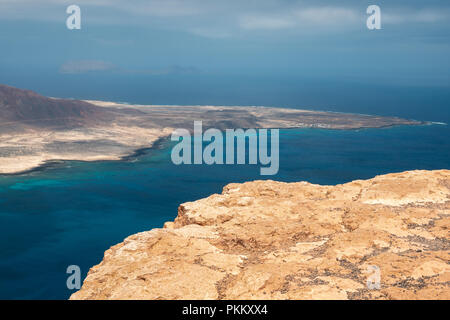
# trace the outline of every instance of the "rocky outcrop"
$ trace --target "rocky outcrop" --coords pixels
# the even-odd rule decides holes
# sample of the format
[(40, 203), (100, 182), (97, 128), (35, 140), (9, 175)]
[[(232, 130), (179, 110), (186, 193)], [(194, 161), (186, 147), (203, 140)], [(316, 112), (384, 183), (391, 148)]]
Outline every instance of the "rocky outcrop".
[(163, 229), (156, 229), (131, 236), (106, 251), (102, 262), (91, 269), (80, 291), (73, 294), (71, 299), (450, 299), (450, 233), (450, 170), (435, 171), (415, 171), (378, 176), (372, 179), (333, 186), (314, 185), (306, 182), (286, 183), (271, 181), (257, 181), (226, 186), (223, 192), (198, 201), (181, 204), (176, 221), (166, 223)]

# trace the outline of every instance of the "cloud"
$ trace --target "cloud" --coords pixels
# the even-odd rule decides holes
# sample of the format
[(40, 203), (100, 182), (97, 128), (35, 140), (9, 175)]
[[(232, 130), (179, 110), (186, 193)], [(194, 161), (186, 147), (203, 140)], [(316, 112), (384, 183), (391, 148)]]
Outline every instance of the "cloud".
[(253, 30), (261, 30), (300, 29), (308, 26), (310, 32), (312, 27), (318, 29), (331, 26), (335, 29), (338, 29), (347, 26), (353, 22), (356, 26), (358, 21), (363, 21), (364, 17), (361, 13), (358, 14), (357, 10), (348, 8), (338, 7), (307, 7), (288, 11), (274, 15), (253, 15), (241, 16), (239, 24), (242, 29)]
[(239, 24), (241, 28), (246, 29), (252, 30), (257, 29), (268, 29), (272, 30), (290, 28), (295, 26), (296, 24), (290, 16), (280, 16), (276, 17), (266, 16), (242, 16), (240, 20)]
[(339, 25), (357, 22), (362, 19), (364, 13), (359, 12), (355, 9), (340, 7), (310, 7), (312, 8), (298, 9), (294, 14), (298, 19), (298, 23), (303, 24), (316, 25), (320, 25), (324, 26), (329, 25)]
[(389, 24), (419, 23), (436, 23), (448, 21), (450, 20), (450, 10), (444, 9), (440, 10), (432, 9), (421, 9), (423, 10), (413, 11), (409, 10), (403, 11), (399, 11), (389, 12), (382, 14), (382, 21)]
[[(83, 20), (82, 26), (105, 25), (131, 25), (157, 29), (189, 33), (201, 37), (215, 39), (227, 38), (253, 32), (268, 30), (279, 32), (290, 30), (302, 33), (302, 29), (309, 28), (306, 32), (314, 34), (332, 29), (334, 31), (346, 30), (350, 27), (357, 29), (365, 26), (364, 20), (368, 17), (360, 0), (343, 0), (339, 2), (328, 0), (175, 0), (78, 0), (74, 2), (81, 7)], [(450, 5), (448, 1), (430, 0), (425, 3), (413, 0), (397, 0), (395, 4), (381, 5), (382, 15), (382, 22), (393, 24), (418, 23), (431, 25), (437, 23), (448, 26), (450, 18)], [(74, 0), (0, 0), (0, 19), (16, 19), (44, 20), (62, 23), (67, 16), (65, 9), (68, 5), (73, 4)]]
[(92, 72), (100, 72), (111, 71), (117, 68), (112, 64), (104, 61), (98, 60), (77, 60), (75, 61), (69, 61), (60, 66), (59, 72), (65, 74), (80, 74)]
[(232, 35), (229, 31), (217, 29), (212, 29), (195, 27), (188, 30), (191, 34), (207, 38), (217, 39), (221, 39), (231, 37)]

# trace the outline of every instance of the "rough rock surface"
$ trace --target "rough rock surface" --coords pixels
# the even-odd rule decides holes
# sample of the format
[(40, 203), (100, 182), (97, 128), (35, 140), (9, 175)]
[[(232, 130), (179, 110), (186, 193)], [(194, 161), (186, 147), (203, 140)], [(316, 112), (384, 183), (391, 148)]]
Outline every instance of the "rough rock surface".
[[(166, 223), (164, 229), (156, 229), (131, 236), (106, 251), (102, 262), (91, 269), (80, 291), (73, 294), (70, 299), (450, 299), (450, 293), (450, 218), (450, 170), (434, 171), (414, 171), (378, 176), (369, 180), (360, 180), (337, 186), (320, 186), (305, 182), (285, 183), (270, 181), (257, 181), (226, 186), (221, 195), (216, 194), (202, 200), (181, 204), (176, 221)], [(376, 274), (370, 266), (377, 266), (380, 271), (380, 288), (368, 289), (367, 280)]]

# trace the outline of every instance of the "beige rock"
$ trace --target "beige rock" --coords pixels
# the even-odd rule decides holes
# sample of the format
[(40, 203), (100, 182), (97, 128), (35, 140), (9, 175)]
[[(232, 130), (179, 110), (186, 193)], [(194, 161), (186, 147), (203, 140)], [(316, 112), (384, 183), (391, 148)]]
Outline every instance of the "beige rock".
[[(450, 299), (450, 233), (450, 170), (434, 171), (415, 171), (378, 176), (370, 180), (352, 182), (336, 186), (313, 185), (306, 182), (286, 183), (269, 180), (227, 185), (222, 194), (180, 205), (176, 221), (166, 223), (164, 229), (155, 229), (128, 237), (125, 241), (107, 250), (102, 262), (91, 269), (80, 290), (72, 295), (70, 299)], [(372, 265), (378, 267), (380, 272), (380, 289), (368, 289), (367, 282)]]

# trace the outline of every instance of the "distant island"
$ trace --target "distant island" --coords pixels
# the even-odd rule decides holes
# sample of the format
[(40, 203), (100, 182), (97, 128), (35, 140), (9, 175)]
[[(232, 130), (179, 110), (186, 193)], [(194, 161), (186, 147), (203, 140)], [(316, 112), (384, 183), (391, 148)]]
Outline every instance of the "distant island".
[(0, 174), (17, 174), (29, 171), (53, 161), (66, 160), (94, 161), (99, 160), (121, 160), (141, 149), (148, 148), (159, 139), (169, 136), (174, 129), (181, 128), (191, 129), (195, 120), (202, 120), (205, 128), (231, 129), (236, 128), (310, 128), (343, 129), (377, 128), (401, 125), (420, 125), (424, 122), (399, 118), (282, 108), (238, 106), (181, 106), (135, 105), (98, 101), (86, 101), (45, 97), (29, 90), (24, 90), (0, 84)]

